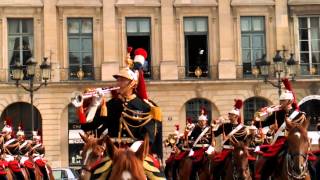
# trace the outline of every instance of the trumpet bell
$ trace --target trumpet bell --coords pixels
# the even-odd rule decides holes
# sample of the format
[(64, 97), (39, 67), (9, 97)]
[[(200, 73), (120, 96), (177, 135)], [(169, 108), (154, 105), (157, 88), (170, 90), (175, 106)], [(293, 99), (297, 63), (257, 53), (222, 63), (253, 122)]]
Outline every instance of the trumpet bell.
[(83, 96), (83, 94), (82, 93), (78, 91), (74, 91), (73, 93), (72, 91), (71, 99), (71, 103), (77, 108), (82, 106), (83, 104), (83, 99), (84, 101)]

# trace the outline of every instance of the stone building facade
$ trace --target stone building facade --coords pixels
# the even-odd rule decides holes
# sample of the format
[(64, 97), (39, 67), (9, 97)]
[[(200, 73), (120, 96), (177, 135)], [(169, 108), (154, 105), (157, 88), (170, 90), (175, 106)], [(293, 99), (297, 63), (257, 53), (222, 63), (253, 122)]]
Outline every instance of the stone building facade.
[[(242, 118), (248, 121), (253, 112), (263, 105), (278, 104), (278, 89), (263, 81), (257, 70), (258, 60), (265, 54), (266, 60), (272, 63), (276, 50), (284, 50), (287, 60), (292, 52), (300, 70), (292, 83), (297, 97), (306, 110), (312, 112), (313, 126), (320, 121), (320, 113), (313, 108), (320, 102), (319, 82), (320, 66), (320, 0), (167, 0), (0, 0), (0, 7), (0, 90), (0, 104), (1, 118), (12, 115), (16, 124), (20, 121), (27, 124), (31, 121), (26, 118), (30, 112), (24, 109), (17, 111), (26, 114), (14, 115), (13, 111), (22, 107), (27, 109), (30, 101), (29, 94), (20, 88), (16, 88), (10, 77), (10, 70), (12, 59), (23, 63), (25, 50), (18, 47), (26, 42), (31, 48), (32, 56), (39, 63), (47, 56), (52, 67), (51, 78), (48, 85), (35, 93), (34, 104), (37, 113), (38, 128), (42, 128), (43, 142), (46, 148), (46, 155), (50, 163), (55, 167), (77, 164), (77, 156), (70, 153), (77, 146), (72, 146), (70, 131), (78, 126), (69, 122), (74, 116), (69, 105), (72, 91), (82, 91), (88, 87), (103, 87), (112, 85), (114, 81), (112, 75), (118, 72), (125, 64), (127, 46), (142, 47), (148, 50), (147, 86), (149, 97), (162, 107), (163, 119), (163, 137), (174, 131), (174, 125), (178, 123), (182, 129), (185, 125), (187, 117), (195, 121), (199, 107), (206, 106), (211, 120), (227, 114), (233, 106), (235, 97), (245, 100), (245, 108), (242, 113)], [(270, 81), (278, 82), (272, 73), (269, 77)], [(19, 58), (13, 58), (16, 51)]]

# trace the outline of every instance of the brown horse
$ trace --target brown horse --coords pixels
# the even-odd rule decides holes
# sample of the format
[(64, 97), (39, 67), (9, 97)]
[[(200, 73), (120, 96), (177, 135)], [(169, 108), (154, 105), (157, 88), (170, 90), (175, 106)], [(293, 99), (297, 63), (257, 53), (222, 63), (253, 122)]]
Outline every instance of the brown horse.
[(43, 156), (45, 153), (45, 147), (40, 143), (34, 143), (32, 149), (33, 158), (33, 162), (35, 165), (35, 170), (36, 178), (40, 177), (38, 176), (40, 175), (42, 180), (54, 180), (54, 178), (51, 166), (44, 160), (43, 161)]
[(249, 165), (248, 161), (249, 153), (247, 146), (242, 142), (238, 142), (240, 143), (234, 144), (234, 148), (231, 155), (226, 161), (225, 171), (227, 172), (225, 178), (223, 179), (228, 180), (238, 179), (247, 180), (251, 180), (252, 178), (250, 172)]
[(286, 180), (287, 179), (304, 179), (309, 180), (310, 176), (308, 170), (308, 152), (310, 148), (310, 142), (306, 130), (309, 124), (309, 122), (303, 113), (301, 113), (295, 118), (303, 120), (298, 124), (286, 121), (286, 125), (289, 132), (287, 140), (287, 150), (283, 158), (281, 168), (276, 169), (274, 177), (276, 179)]

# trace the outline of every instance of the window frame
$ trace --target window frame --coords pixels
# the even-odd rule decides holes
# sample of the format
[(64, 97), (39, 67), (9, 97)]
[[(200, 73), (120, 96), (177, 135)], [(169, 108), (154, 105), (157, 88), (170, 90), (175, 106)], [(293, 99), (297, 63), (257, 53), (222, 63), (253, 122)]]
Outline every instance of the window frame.
[[(152, 58), (152, 36), (151, 17), (146, 17), (148, 16), (144, 17), (125, 17), (125, 24), (126, 40), (127, 46), (132, 46), (131, 44), (128, 44), (128, 40), (131, 36), (132, 38), (139, 37), (143, 37), (142, 36), (148, 39), (147, 47), (143, 47), (139, 46), (135, 47), (133, 46), (133, 52), (131, 53), (131, 57), (134, 57), (133, 53), (136, 48), (143, 48), (147, 51), (148, 55), (148, 56), (146, 60), (148, 63), (148, 67), (144, 68), (144, 77), (147, 79), (151, 79), (153, 78), (152, 73), (152, 67), (153, 63)], [(135, 23), (137, 28), (137, 31), (135, 32), (128, 32), (128, 22), (131, 21)], [(144, 21), (147, 21), (148, 23), (148, 32), (140, 32), (140, 23)]]
[[(209, 68), (210, 70), (209, 57), (209, 23), (208, 16), (184, 16), (183, 19), (183, 27), (184, 39), (185, 59), (185, 74), (186, 78), (193, 78), (197, 77), (194, 75), (194, 76), (189, 73), (190, 67), (190, 61), (189, 47), (188, 38), (191, 36), (205, 36), (206, 38), (206, 43), (205, 54), (206, 68), (206, 72), (203, 72), (202, 76), (199, 77), (209, 78), (210, 77)], [(205, 26), (206, 30), (204, 31), (198, 31), (197, 20), (205, 20), (206, 25)], [(185, 25), (188, 20), (192, 21), (194, 31), (186, 31), (186, 25)]]
[[(251, 97), (245, 100), (243, 106), (243, 122), (247, 125), (251, 125), (247, 122), (249, 122), (253, 119), (254, 115), (254, 113), (258, 111), (260, 108), (265, 107), (269, 105), (269, 102), (265, 99), (261, 97), (253, 96), (255, 97)], [(249, 108), (248, 105), (248, 103), (252, 103), (253, 108)], [(258, 104), (259, 102), (260, 104), (260, 105)]]
[[(312, 48), (312, 41), (315, 39), (312, 39), (311, 34), (311, 18), (318, 18), (319, 27), (318, 27), (320, 31), (320, 15), (306, 15), (304, 16), (297, 16), (297, 22), (298, 40), (297, 38), (298, 44), (297, 42), (298, 50), (299, 53), (298, 53), (300, 69), (304, 69), (302, 67), (303, 65), (307, 65), (308, 68), (306, 72), (308, 73), (302, 73), (305, 71), (301, 71), (300, 73), (302, 76), (315, 75), (319, 75), (320, 71), (320, 57), (319, 59), (319, 63), (313, 63), (312, 58), (312, 53), (315, 52), (319, 53), (320, 55), (320, 48), (319, 46), (318, 51), (313, 51)], [(301, 38), (300, 31), (302, 29), (307, 29), (308, 39), (306, 40), (302, 40)], [(307, 18), (307, 27), (305, 28), (300, 28), (300, 19), (302, 18)], [(301, 42), (307, 42), (308, 44), (308, 51), (301, 51)], [(304, 54), (308, 54), (308, 63), (302, 63), (301, 58), (301, 54)], [(319, 38), (317, 39), (320, 43), (320, 34), (319, 32)], [(315, 71), (316, 72), (311, 72), (314, 67)], [(318, 69), (317, 67), (318, 65)]]
[[(242, 16), (240, 16), (240, 40), (241, 60), (243, 69), (242, 71), (242, 75), (251, 77), (252, 75), (252, 66), (253, 68), (256, 64), (256, 60), (262, 57), (253, 58), (255, 57), (254, 52), (260, 50), (258, 51), (262, 51), (261, 56), (264, 54), (266, 54), (267, 45), (266, 32), (266, 23), (265, 25), (266, 20), (266, 16), (260, 15), (262, 16), (256, 15), (252, 16), (244, 15)], [(263, 30), (259, 31), (255, 31), (254, 28), (253, 22), (253, 18), (259, 18), (263, 20), (261, 23), (262, 26), (263, 24)], [(262, 41), (262, 48), (257, 48), (253, 47), (253, 38), (256, 36), (263, 36)], [(242, 31), (242, 26), (241, 28), (243, 18), (250, 18), (250, 30), (248, 31)], [(249, 38), (249, 47), (247, 48), (243, 48), (243, 38), (244, 36), (248, 36)], [(250, 51), (250, 62), (244, 61), (243, 56), (244, 58), (244, 51)], [(250, 71), (246, 72), (245, 71), (245, 63), (248, 64), (250, 63), (251, 68)]]
[[(35, 45), (35, 36), (34, 29), (35, 31), (34, 19), (32, 18), (7, 18), (8, 27), (7, 28), (7, 43), (8, 49), (7, 47), (8, 57), (9, 78), (10, 77), (12, 76), (11, 71), (12, 66), (16, 63), (12, 64), (11, 63), (14, 52), (19, 52), (19, 59), (22, 66), (24, 70), (23, 69), (24, 75), (23, 80), (28, 80), (26, 69), (26, 64), (22, 62), (25, 60), (23, 59), (24, 53), (28, 51), (23, 49), (23, 40), (26, 36), (29, 40), (29, 44), (30, 57), (34, 57)], [(9, 46), (10, 42), (9, 42), (11, 38), (15, 38), (13, 39), (19, 38), (19, 47), (20, 47), (18, 51), (13, 49), (9, 49), (10, 45)], [(19, 27), (19, 32), (17, 33), (10, 33), (10, 23), (16, 21), (18, 21)], [(30, 32), (24, 33), (23, 30), (23, 21), (30, 21), (32, 29), (31, 28)], [(32, 39), (32, 42), (30, 43), (30, 39)], [(24, 61), (27, 62), (28, 58)], [(8, 56), (11, 54), (11, 57)], [(31, 48), (30, 44), (32, 44)]]
[[(68, 79), (71, 80), (79, 80), (79, 78), (78, 74), (80, 71), (80, 66), (83, 73), (83, 79), (86, 80), (94, 80), (95, 78), (94, 63), (94, 33), (93, 21), (94, 22), (92, 17), (68, 17), (67, 20), (67, 50), (68, 64), (69, 70)], [(70, 33), (69, 30), (69, 23), (72, 21), (78, 21), (79, 25), (79, 29), (78, 33)], [(91, 32), (89, 33), (83, 33), (82, 31), (83, 21), (85, 21), (86, 20), (90, 20), (91, 24)], [(78, 51), (72, 51), (70, 47), (70, 40), (71, 40), (76, 38), (79, 42), (79, 46)], [(82, 49), (83, 47), (83, 40), (85, 40), (86, 39), (91, 39), (91, 46), (90, 51), (86, 51)], [(75, 63), (71, 63), (70, 54), (72, 53), (79, 54), (79, 63), (77, 64)], [(91, 64), (89, 63), (84, 63), (85, 55), (83, 54), (91, 54)], [(87, 66), (89, 70), (90, 68), (92, 72), (86, 73), (84, 70), (83, 66)], [(77, 67), (78, 65), (79, 69), (77, 72), (71, 72), (72, 67)]]

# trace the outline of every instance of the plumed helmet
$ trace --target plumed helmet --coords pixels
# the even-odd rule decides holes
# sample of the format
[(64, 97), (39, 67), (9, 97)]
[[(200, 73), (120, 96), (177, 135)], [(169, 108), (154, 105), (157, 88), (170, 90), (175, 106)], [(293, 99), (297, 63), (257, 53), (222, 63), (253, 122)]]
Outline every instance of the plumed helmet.
[(198, 116), (198, 120), (208, 121), (206, 120), (208, 120), (207, 116), (207, 112), (205, 108), (206, 107), (201, 107), (200, 112), (201, 113), (199, 117)]
[(136, 78), (138, 78), (136, 73), (131, 70), (131, 69), (127, 67), (128, 68), (122, 68), (119, 72), (119, 73), (112, 76), (116, 79), (118, 79), (120, 77), (126, 78), (127, 79), (137, 81), (138, 79)]
[(234, 114), (240, 116), (240, 109), (241, 109), (243, 104), (242, 100), (238, 99), (235, 99), (235, 103), (234, 108), (229, 111), (229, 114)]
[(146, 50), (142, 48), (137, 48), (134, 52), (134, 63), (141, 63), (141, 65), (144, 65), (145, 61), (146, 60), (148, 55), (147, 54)]
[(279, 99), (282, 100), (293, 100), (294, 98), (293, 93), (291, 91), (287, 90), (283, 91), (285, 92), (282, 92)]
[(13, 129), (12, 128), (12, 123), (13, 123), (11, 118), (10, 117), (6, 117), (4, 122), (4, 126), (2, 130), (2, 131), (3, 134), (7, 134), (12, 133)]

